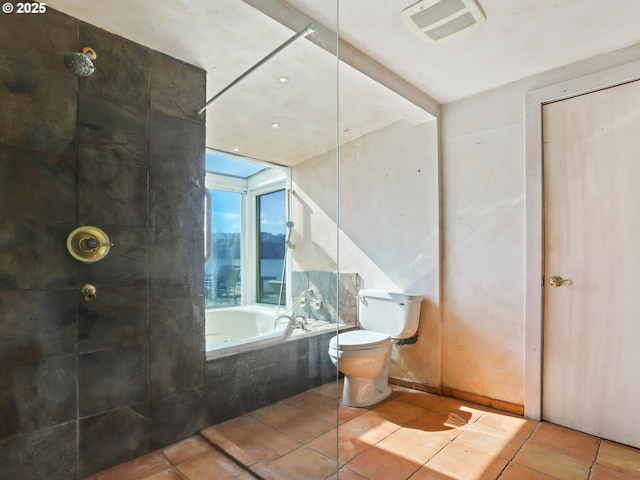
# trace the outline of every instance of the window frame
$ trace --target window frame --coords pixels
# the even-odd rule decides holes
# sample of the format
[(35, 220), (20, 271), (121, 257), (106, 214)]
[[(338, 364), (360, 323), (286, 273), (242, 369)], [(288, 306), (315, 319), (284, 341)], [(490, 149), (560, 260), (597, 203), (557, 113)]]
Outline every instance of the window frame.
[[(253, 184), (249, 181), (249, 187), (246, 194), (246, 218), (248, 225), (243, 221), (243, 227), (247, 227), (246, 243), (242, 243), (247, 253), (247, 265), (251, 265), (251, 278), (247, 278), (247, 285), (242, 284), (243, 294), (246, 293), (252, 304), (267, 305), (271, 304), (261, 303), (258, 302), (258, 275), (259, 265), (258, 250), (259, 246), (258, 211), (258, 197), (267, 194), (281, 190), (285, 190), (285, 222), (289, 215), (289, 197), (287, 194), (290, 188), (290, 176), (288, 171), (285, 171), (284, 179), (265, 175), (258, 179)], [(285, 255), (285, 276), (290, 270), (288, 263), (287, 255)], [(253, 176), (258, 176), (266, 172), (263, 171)], [(268, 173), (274, 173), (271, 171), (266, 171)]]
[[(205, 188), (240, 193), (242, 202), (241, 211), (241, 247), (240, 268), (241, 288), (239, 305), (271, 305), (263, 303), (258, 303), (257, 278), (258, 272), (258, 233), (257, 202), (259, 196), (281, 190), (285, 190), (285, 221), (289, 220), (289, 206), (291, 183), (291, 176), (290, 167), (265, 163), (266, 169), (245, 178), (237, 177), (206, 171), (205, 176)], [(290, 285), (290, 256), (285, 253), (285, 282)], [(290, 295), (288, 288), (286, 294)]]

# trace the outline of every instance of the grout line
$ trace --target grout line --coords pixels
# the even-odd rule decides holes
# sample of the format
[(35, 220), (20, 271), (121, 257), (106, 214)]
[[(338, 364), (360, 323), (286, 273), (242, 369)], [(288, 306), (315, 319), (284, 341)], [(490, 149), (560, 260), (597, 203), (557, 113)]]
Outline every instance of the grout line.
[[(199, 432), (199, 436), (201, 437), (209, 444), (215, 449), (219, 451), (224, 455), (250, 474), (259, 480), (267, 480), (262, 476), (256, 473), (251, 467), (252, 466), (261, 463), (256, 461), (250, 466), (244, 464), (244, 463), (231, 453), (227, 451), (227, 449), (211, 440), (206, 436)], [(228, 440), (224, 437), (222, 435), (218, 434), (224, 442), (228, 442), (241, 452), (245, 456), (254, 460), (254, 459), (243, 450), (234, 443)]]
[(596, 453), (589, 469), (589, 474), (587, 478), (589, 479), (592, 478), (593, 470), (594, 467), (597, 462), (598, 456), (601, 448), (604, 442), (604, 441), (603, 437), (599, 439), (598, 448), (596, 449)]

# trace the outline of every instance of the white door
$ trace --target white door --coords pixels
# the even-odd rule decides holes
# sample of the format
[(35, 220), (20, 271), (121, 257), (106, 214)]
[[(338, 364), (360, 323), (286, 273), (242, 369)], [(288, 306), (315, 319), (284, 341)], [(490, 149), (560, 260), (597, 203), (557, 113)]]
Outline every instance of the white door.
[[(543, 418), (548, 421), (640, 448), (640, 81), (638, 81), (543, 106), (545, 247), (544, 284)], [(571, 280), (558, 287), (549, 285), (552, 275)]]

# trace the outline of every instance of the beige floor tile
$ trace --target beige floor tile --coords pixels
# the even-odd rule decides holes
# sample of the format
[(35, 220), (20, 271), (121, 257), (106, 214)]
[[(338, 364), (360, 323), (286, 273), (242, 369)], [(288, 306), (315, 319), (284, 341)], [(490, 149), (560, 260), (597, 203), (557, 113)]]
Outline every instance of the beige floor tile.
[(347, 469), (343, 468), (333, 475), (326, 480), (367, 480), (366, 478), (359, 475)]
[(613, 442), (607, 441), (603, 441), (598, 453), (596, 463), (614, 470), (620, 471), (628, 475), (640, 476), (640, 450)]
[(401, 426), (386, 417), (371, 411), (349, 420), (339, 427), (355, 435), (374, 443), (379, 441), (386, 437), (398, 429)]
[(571, 455), (567, 452), (546, 444), (539, 443), (529, 440), (525, 444), (516, 456), (513, 461), (518, 464), (561, 480), (587, 480), (592, 462)]
[(249, 413), (250, 416), (267, 425), (272, 426), (299, 415), (303, 414), (303, 411), (286, 403), (276, 403)]
[(499, 480), (554, 480), (554, 478), (544, 474), (520, 465), (513, 463), (506, 468), (499, 478)]
[(269, 464), (268, 467), (277, 475), (280, 480), (323, 480), (337, 471), (337, 462), (307, 447), (301, 447), (293, 451)]
[(432, 409), (437, 405), (445, 400), (445, 397), (437, 395), (430, 394), (426, 392), (416, 391), (411, 391), (400, 394), (397, 398), (397, 400), (402, 402), (407, 403), (426, 409)]
[(204, 452), (179, 465), (177, 469), (181, 474), (189, 480), (228, 480), (242, 478), (249, 478), (246, 471), (237, 465), (221, 453), (213, 449), (212, 451)]
[(248, 415), (243, 415), (243, 416), (232, 419), (208, 428), (200, 432), (206, 437), (208, 431), (214, 431), (231, 441), (237, 442), (266, 428), (268, 426)]
[(185, 480), (185, 477), (180, 474), (177, 470), (171, 469), (151, 476), (144, 479), (147, 480)]
[(335, 410), (337, 401), (325, 395), (317, 393), (313, 390), (310, 390), (284, 400), (283, 403), (294, 406), (295, 407), (312, 413), (320, 408), (325, 408), (332, 405)]
[(335, 423), (329, 422), (321, 418), (310, 415), (305, 413), (305, 414), (294, 417), (275, 425), (274, 428), (302, 443), (306, 443), (320, 436), (336, 427)]
[(367, 412), (368, 410), (362, 408), (350, 407), (340, 403), (338, 406), (338, 424), (341, 425), (353, 418), (354, 418)]
[(572, 455), (590, 462), (594, 462), (598, 448), (601, 439), (596, 437), (564, 427), (546, 422), (542, 422), (530, 438), (530, 441), (547, 445), (564, 451)]
[(480, 417), (476, 423), (488, 426), (504, 432), (511, 435), (528, 439), (538, 426), (538, 422), (514, 415), (495, 411), (489, 411)]
[(472, 423), (476, 421), (490, 409), (482, 405), (481, 405), (452, 398), (448, 398), (431, 409), (434, 411), (448, 415), (451, 422), (457, 423), (459, 425), (464, 425), (468, 423)]
[(327, 397), (321, 397), (326, 400), (321, 404), (319, 404), (309, 409), (305, 412), (324, 419), (330, 422), (336, 427), (338, 420), (338, 401), (334, 399)]
[(341, 428), (330, 431), (308, 443), (307, 446), (331, 458), (339, 460), (340, 464), (343, 465), (347, 463), (372, 445), (372, 442), (365, 440), (354, 434)]
[(441, 432), (433, 431), (427, 431), (416, 428), (412, 428), (407, 426), (399, 429), (381, 441), (378, 446), (384, 449), (412, 459), (422, 464), (428, 461), (450, 442), (455, 437), (448, 431)]
[(526, 440), (520, 437), (516, 437), (487, 426), (478, 424), (472, 424), (454, 440), (454, 443), (466, 446), (503, 459), (510, 460), (515, 456)]
[(449, 474), (456, 478), (462, 478), (466, 480), (495, 480), (506, 466), (508, 462), (502, 458), (498, 458), (478, 450), (460, 445), (453, 442), (447, 446), (430, 460), (427, 464), (442, 473)]
[(312, 390), (315, 393), (330, 397), (330, 398), (335, 399), (339, 398), (341, 391), (342, 383), (333, 381), (325, 384)]
[(155, 452), (119, 465), (105, 471), (99, 473), (94, 476), (94, 480), (141, 480), (157, 473), (165, 471), (172, 468), (171, 464), (161, 452)]
[(265, 464), (269, 463), (301, 446), (301, 443), (271, 427), (265, 429), (238, 442), (237, 445), (256, 461), (259, 461)]
[(422, 462), (417, 461), (384, 449), (376, 445), (367, 450), (358, 456), (346, 465), (348, 469), (370, 480), (403, 480), (407, 479), (422, 466)]
[(209, 450), (213, 448), (202, 436), (197, 435), (174, 444), (162, 450), (165, 456), (170, 460), (173, 465), (177, 465), (202, 452)]
[(430, 466), (426, 465), (421, 467), (418, 471), (411, 476), (409, 480), (453, 480), (454, 478), (449, 474), (443, 473), (436, 470)]
[(540, 423), (471, 403), (394, 386), (392, 396), (377, 404), (366, 408), (348, 407), (336, 401), (337, 392), (334, 384), (328, 384), (205, 430), (201, 434), (216, 444), (216, 449), (200, 436), (195, 436), (93, 476), (90, 480), (253, 480), (255, 476), (220, 452), (218, 447), (253, 469), (265, 480), (453, 480), (566, 480), (640, 480), (640, 450), (545, 422)]
[(588, 480), (635, 480), (640, 479), (640, 476), (636, 475), (628, 475), (622, 472), (614, 470), (608, 468), (598, 464), (594, 464), (591, 471), (591, 475)]
[(385, 402), (374, 408), (371, 411), (375, 412), (401, 424), (405, 424), (415, 419), (425, 413), (426, 409), (410, 404), (398, 401), (399, 400), (391, 400), (386, 402)]
[(441, 413), (432, 411), (428, 411), (424, 414), (411, 422), (406, 426), (430, 432), (439, 432), (448, 434), (452, 438), (458, 435), (466, 428), (466, 424), (460, 426), (458, 422), (452, 421), (448, 415)]

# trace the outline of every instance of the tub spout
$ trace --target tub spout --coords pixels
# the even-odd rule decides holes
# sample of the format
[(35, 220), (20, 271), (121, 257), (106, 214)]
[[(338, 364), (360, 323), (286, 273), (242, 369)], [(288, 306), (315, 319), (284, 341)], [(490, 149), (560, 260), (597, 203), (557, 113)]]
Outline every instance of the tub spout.
[(287, 319), (287, 324), (284, 330), (282, 335), (282, 339), (285, 340), (291, 335), (294, 329), (298, 328), (307, 331), (307, 326), (306, 319), (300, 315), (296, 317), (287, 315), (279, 315), (275, 320), (274, 329), (278, 326), (283, 319)]
[(291, 322), (292, 318), (291, 316), (287, 315), (281, 315), (277, 317), (276, 316), (274, 323), (274, 328), (275, 330), (280, 323), (281, 323), (282, 319), (287, 319), (288, 322)]

